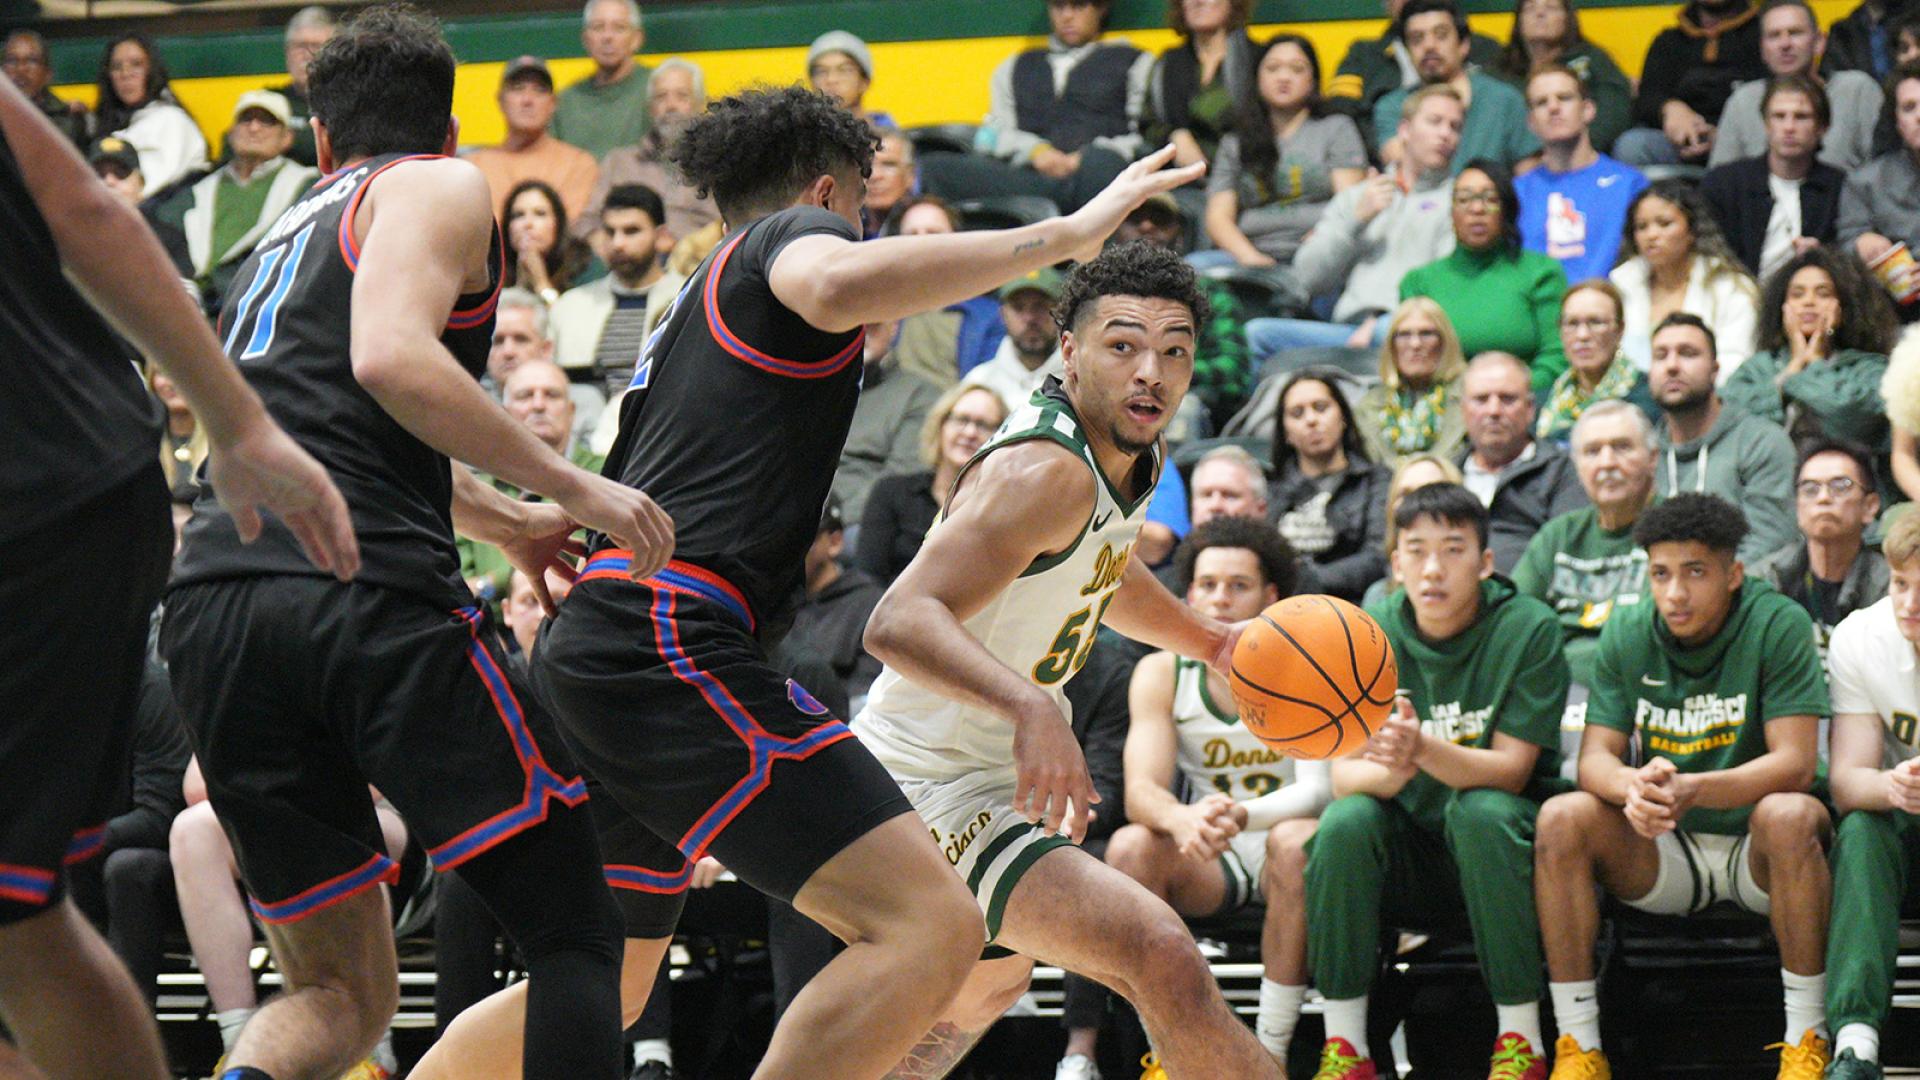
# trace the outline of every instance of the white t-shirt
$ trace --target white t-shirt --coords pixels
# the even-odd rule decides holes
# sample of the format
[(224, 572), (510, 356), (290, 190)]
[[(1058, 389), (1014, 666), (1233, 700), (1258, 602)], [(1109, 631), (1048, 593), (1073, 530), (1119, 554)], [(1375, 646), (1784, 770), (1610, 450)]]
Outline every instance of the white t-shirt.
[(1801, 193), (1805, 179), (1786, 179), (1769, 173), (1768, 182), (1772, 198), (1772, 208), (1764, 236), (1760, 259), (1760, 280), (1764, 281), (1771, 277), (1775, 269), (1784, 264), (1793, 256), (1793, 241), (1802, 234)]
[(1828, 653), (1831, 672), (1831, 702), (1833, 714), (1866, 714), (1879, 716), (1887, 730), (1883, 763), (1887, 768), (1920, 753), (1920, 666), (1914, 645), (1901, 634), (1890, 597), (1881, 600), (1846, 617), (1833, 632)]

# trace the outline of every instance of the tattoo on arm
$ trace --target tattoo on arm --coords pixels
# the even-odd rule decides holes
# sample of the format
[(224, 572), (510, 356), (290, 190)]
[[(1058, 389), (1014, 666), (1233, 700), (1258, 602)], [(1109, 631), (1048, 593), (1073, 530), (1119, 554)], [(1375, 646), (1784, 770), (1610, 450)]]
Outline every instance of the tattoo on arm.
[(1018, 254), (1044, 246), (1046, 240), (1039, 238), (1035, 238), (1023, 242), (1017, 245), (1013, 250), (1014, 254)]
[(887, 1074), (884, 1080), (938, 1080), (947, 1076), (984, 1034), (985, 1030), (963, 1031), (951, 1022), (943, 1021), (936, 1024), (932, 1029), (907, 1055), (903, 1061)]

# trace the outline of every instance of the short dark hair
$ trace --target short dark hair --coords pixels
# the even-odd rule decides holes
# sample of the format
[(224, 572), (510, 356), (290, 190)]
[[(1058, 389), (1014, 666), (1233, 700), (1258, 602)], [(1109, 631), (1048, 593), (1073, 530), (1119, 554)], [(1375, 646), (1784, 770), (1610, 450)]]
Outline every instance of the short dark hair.
[(1519, 223), (1520, 205), (1511, 170), (1500, 162), (1487, 158), (1475, 158), (1464, 165), (1455, 176), (1455, 187), (1457, 191), (1458, 177), (1468, 171), (1477, 171), (1486, 176), (1493, 185), (1501, 202), (1502, 243), (1516, 253), (1523, 247)]
[(313, 117), (325, 124), (336, 162), (389, 153), (438, 153), (449, 135), (456, 61), (434, 18), (407, 3), (387, 3), (365, 9), (345, 24), (315, 56), (308, 71), (309, 95)]
[(1469, 30), (1467, 18), (1458, 3), (1453, 0), (1408, 0), (1401, 10), (1394, 27), (1394, 37), (1404, 39), (1405, 29), (1411, 18), (1416, 15), (1438, 12), (1449, 15), (1458, 36), (1464, 41), (1468, 38)]
[(1829, 437), (1821, 437), (1801, 443), (1794, 476), (1796, 480), (1812, 458), (1822, 454), (1832, 453), (1844, 456), (1851, 460), (1867, 490), (1872, 491), (1876, 482), (1876, 465), (1873, 453), (1861, 444), (1848, 440)]
[(1813, 30), (1817, 34), (1821, 29), (1817, 14), (1806, 0), (1766, 0), (1760, 7), (1756, 24), (1772, 11), (1781, 8), (1795, 8), (1804, 12)]
[(1226, 516), (1212, 519), (1194, 528), (1175, 554), (1176, 579), (1183, 595), (1191, 587), (1198, 555), (1205, 550), (1218, 547), (1252, 550), (1259, 561), (1265, 583), (1274, 586), (1282, 599), (1294, 594), (1298, 581), (1297, 557), (1291, 546), (1272, 524), (1256, 518), (1243, 516)]
[(1053, 310), (1054, 321), (1061, 330), (1071, 330), (1099, 299), (1106, 296), (1130, 296), (1171, 300), (1187, 306), (1192, 314), (1196, 337), (1212, 315), (1209, 303), (1198, 287), (1193, 268), (1176, 253), (1144, 241), (1137, 240), (1108, 246), (1095, 259), (1075, 265), (1067, 275), (1064, 291)]
[(1478, 497), (1462, 485), (1453, 483), (1435, 483), (1404, 491), (1394, 512), (1394, 528), (1401, 536), (1422, 517), (1431, 517), (1452, 526), (1471, 525), (1481, 550), (1486, 550), (1489, 540), (1489, 513)]
[(824, 94), (796, 86), (755, 87), (716, 101), (689, 125), (672, 150), (673, 163), (701, 197), (711, 197), (730, 226), (738, 228), (752, 218), (786, 208), (818, 176), (848, 169), (869, 177), (879, 137), (871, 126)]
[(1765, 84), (1761, 106), (1763, 122), (1772, 99), (1781, 93), (1797, 93), (1806, 96), (1811, 104), (1817, 119), (1823, 129), (1831, 127), (1831, 105), (1829, 97), (1818, 81), (1807, 75), (1790, 74), (1771, 76)]
[(1719, 553), (1734, 555), (1750, 529), (1745, 516), (1736, 505), (1717, 495), (1686, 491), (1656, 503), (1642, 514), (1632, 530), (1635, 546), (1650, 550), (1654, 544), (1698, 542)]
[(1700, 331), (1705, 337), (1709, 347), (1709, 353), (1717, 359), (1717, 340), (1714, 331), (1701, 317), (1689, 312), (1677, 311), (1668, 314), (1655, 326), (1649, 336), (1649, 340), (1663, 330), (1673, 326), (1686, 326)]
[(1854, 349), (1883, 355), (1891, 350), (1901, 328), (1891, 298), (1850, 250), (1822, 245), (1794, 255), (1765, 281), (1755, 342), (1760, 350), (1785, 352), (1789, 350), (1783, 310), (1792, 278), (1801, 270), (1811, 267), (1823, 271), (1832, 283), (1840, 310), (1840, 320), (1829, 343), (1834, 349)]
[(624, 184), (611, 187), (602, 208), (603, 220), (605, 212), (623, 209), (638, 210), (646, 214), (656, 228), (665, 223), (665, 208), (661, 196), (651, 188), (640, 184)]

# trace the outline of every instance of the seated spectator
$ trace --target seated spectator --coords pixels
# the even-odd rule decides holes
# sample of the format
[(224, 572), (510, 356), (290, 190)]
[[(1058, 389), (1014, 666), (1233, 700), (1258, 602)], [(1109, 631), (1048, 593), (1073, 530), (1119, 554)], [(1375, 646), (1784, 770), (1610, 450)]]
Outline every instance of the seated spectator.
[[(1245, 403), (1256, 382), (1246, 336), (1247, 312), (1261, 310), (1259, 306), (1247, 303), (1229, 282), (1204, 275), (1195, 278), (1196, 288), (1206, 297), (1211, 318), (1199, 328), (1187, 398), (1205, 409), (1211, 422), (1207, 430), (1218, 431)], [(1131, 212), (1112, 236), (1112, 243), (1142, 241), (1177, 252), (1185, 249), (1186, 221), (1172, 195), (1161, 192), (1149, 198)], [(1178, 419), (1169, 428), (1168, 439), (1176, 440), (1182, 421)], [(1191, 410), (1184, 402), (1179, 414), (1185, 418)]]
[(503, 285), (527, 288), (550, 306), (585, 273), (592, 258), (591, 250), (567, 233), (567, 212), (556, 190), (541, 180), (524, 180), (513, 188), (502, 203), (501, 221), (507, 253)]
[(543, 59), (524, 55), (509, 62), (504, 68), (497, 99), (508, 133), (501, 145), (474, 150), (466, 156), (482, 172), (495, 199), (503, 200), (525, 182), (538, 180), (557, 193), (567, 216), (581, 215), (588, 203), (599, 174), (595, 157), (587, 151), (553, 137), (550, 131), (556, 108), (553, 79)]
[[(1538, 69), (1525, 84), (1529, 125), (1542, 144), (1541, 165), (1515, 178), (1522, 246), (1559, 261), (1568, 282), (1605, 276), (1615, 265), (1632, 200), (1648, 185), (1644, 175), (1596, 150), (1591, 127), (1597, 112), (1591, 85), (1566, 66), (1552, 65)], [(1561, 0), (1536, 0), (1540, 4), (1552, 6)]]
[(1592, 278), (1571, 286), (1561, 303), (1560, 335), (1568, 366), (1545, 394), (1534, 433), (1539, 437), (1564, 442), (1584, 410), (1603, 400), (1622, 399), (1640, 408), (1651, 421), (1659, 419), (1659, 408), (1652, 398), (1645, 374), (1620, 350), (1623, 333), (1623, 301), (1617, 288), (1604, 278)]
[(1428, 452), (1451, 458), (1464, 442), (1466, 434), (1460, 397), (1465, 358), (1446, 313), (1433, 300), (1418, 297), (1403, 301), (1388, 324), (1386, 339), (1379, 352), (1380, 383), (1368, 390), (1355, 410), (1368, 458), (1395, 468), (1406, 455)]
[[(1423, 84), (1451, 86), (1467, 106), (1453, 169), (1456, 177), (1466, 162), (1484, 158), (1509, 167), (1541, 149), (1537, 140), (1526, 128), (1526, 104), (1520, 92), (1491, 75), (1467, 66), (1469, 49), (1467, 21), (1455, 0), (1406, 0), (1399, 13), (1400, 35)], [(1390, 133), (1394, 118), (1401, 115), (1402, 102), (1410, 91), (1404, 89), (1388, 92), (1374, 107), (1373, 122), (1383, 160), (1397, 160), (1405, 150)]]
[(1574, 683), (1591, 688), (1598, 637), (1612, 613), (1641, 601), (1645, 593), (1646, 552), (1634, 543), (1632, 529), (1654, 498), (1655, 431), (1645, 414), (1622, 400), (1598, 401), (1579, 418), (1572, 431), (1572, 459), (1589, 504), (1549, 519), (1530, 541), (1511, 573), (1516, 588), (1554, 607), (1560, 622), (1564, 653)]
[(160, 365), (150, 362), (145, 365), (149, 388), (166, 413), (159, 456), (163, 474), (167, 482), (172, 502), (176, 505), (185, 504), (190, 507), (200, 490), (198, 471), (208, 456), (210, 445), (207, 435), (186, 399)]
[(1767, 281), (1758, 339), (1760, 349), (1721, 387), (1721, 397), (1749, 413), (1784, 427), (1795, 441), (1842, 438), (1865, 445), (1874, 453), (1885, 454), (1890, 443), (1880, 384), (1897, 327), (1890, 303), (1854, 258), (1840, 251), (1815, 247), (1790, 260)]
[(140, 195), (145, 199), (208, 166), (208, 145), (197, 124), (173, 94), (165, 65), (148, 39), (138, 33), (124, 33), (112, 40), (103, 54), (97, 80), (96, 133), (121, 139), (138, 153), (144, 184)]
[(987, 386), (962, 384), (947, 389), (929, 410), (920, 441), (920, 471), (883, 476), (871, 487), (860, 525), (855, 565), (884, 584), (890, 584), (914, 557), (962, 469), (1003, 423), (1009, 410), (997, 393)]
[(1518, 201), (1510, 174), (1497, 163), (1477, 159), (1457, 175), (1452, 191), (1452, 213), (1456, 244), (1451, 254), (1411, 271), (1401, 280), (1401, 298), (1430, 297), (1445, 311), (1466, 356), (1497, 350), (1512, 354), (1529, 365), (1533, 390), (1545, 391), (1566, 367), (1558, 332), (1559, 303), (1567, 285), (1565, 273), (1553, 258), (1521, 247)]
[(1895, 485), (1886, 493), (1889, 502), (1901, 497), (1910, 501), (1920, 501), (1920, 373), (1920, 337), (1909, 334), (1891, 351), (1887, 370), (1881, 385), (1881, 395), (1887, 406), (1892, 448), (1891, 473)]
[(1828, 102), (1818, 85), (1803, 76), (1788, 76), (1769, 79), (1762, 107), (1765, 113), (1766, 147), (1764, 154), (1718, 166), (1705, 175), (1699, 189), (1744, 268), (1764, 281), (1794, 256), (1835, 239), (1841, 191), (1845, 178), (1841, 170), (1814, 158), (1827, 124)]
[[(1871, 267), (1899, 245), (1905, 244), (1909, 252), (1920, 252), (1920, 60), (1900, 66), (1887, 80), (1899, 145), (1847, 176), (1842, 192), (1837, 233), (1840, 244), (1847, 245)], [(1912, 321), (1920, 311), (1920, 303), (1910, 302), (1900, 305), (1903, 321)]]
[(652, 123), (637, 144), (622, 146), (608, 153), (601, 163), (599, 177), (587, 207), (574, 224), (574, 235), (584, 240), (598, 234), (600, 208), (613, 186), (636, 185), (648, 187), (661, 195), (665, 204), (667, 233), (678, 243), (700, 229), (719, 220), (719, 212), (710, 197), (702, 197), (696, 188), (684, 182), (670, 162), (671, 149), (690, 120), (705, 109), (704, 75), (697, 65), (677, 57), (662, 61), (647, 82), (647, 113)]
[(6, 37), (4, 48), (4, 68), (7, 76), (76, 147), (84, 151), (88, 145), (92, 117), (84, 102), (62, 99), (51, 91), (52, 70), (45, 41), (36, 31), (17, 28)]
[(1844, 173), (1860, 167), (1873, 157), (1876, 125), (1882, 112), (1884, 96), (1877, 78), (1862, 71), (1839, 69), (1823, 78), (1818, 67), (1826, 39), (1807, 0), (1765, 0), (1759, 13), (1761, 58), (1771, 77), (1735, 86), (1722, 112), (1708, 164), (1717, 167), (1760, 156), (1772, 149), (1768, 103), (1777, 81), (1788, 76), (1806, 80), (1823, 92), (1821, 133), (1807, 150), (1822, 162)]
[(590, 0), (583, 9), (582, 46), (595, 65), (592, 74), (566, 87), (558, 96), (550, 130), (555, 138), (587, 152), (595, 161), (643, 141), (654, 118), (650, 108), (649, 69), (635, 62), (645, 40), (640, 8), (633, 0)]
[(1714, 332), (1698, 317), (1684, 312), (1668, 316), (1655, 331), (1650, 385), (1663, 414), (1656, 465), (1656, 490), (1665, 498), (1684, 492), (1714, 493), (1739, 507), (1748, 526), (1738, 552), (1742, 561), (1750, 565), (1790, 544), (1795, 537), (1791, 512), (1795, 456), (1792, 442), (1777, 424), (1752, 415), (1715, 393), (1716, 365)]
[[(926, 312), (903, 320), (894, 351), (902, 367), (944, 390), (960, 376), (992, 358), (1006, 334), (998, 298), (991, 294), (956, 303), (938, 312)], [(883, 230), (884, 235), (921, 235), (959, 232), (962, 224), (956, 211), (939, 196), (923, 194), (907, 197), (895, 205)]]
[(894, 208), (913, 195), (916, 181), (913, 144), (899, 129), (890, 127), (881, 130), (879, 146), (874, 154), (861, 211), (864, 238), (871, 239), (882, 234)]
[(550, 313), (555, 362), (571, 373), (588, 374), (610, 397), (627, 388), (647, 336), (668, 311), (686, 278), (665, 273), (661, 264), (672, 243), (664, 231), (664, 206), (659, 194), (639, 185), (623, 185), (610, 191), (601, 214), (601, 255), (610, 273), (591, 282), (566, 291), (553, 303)]
[(1420, 453), (1406, 456), (1392, 472), (1387, 490), (1385, 543), (1383, 557), (1388, 557), (1388, 568), (1385, 576), (1372, 582), (1365, 593), (1363, 607), (1371, 607), (1382, 602), (1403, 584), (1393, 567), (1390, 558), (1397, 541), (1396, 512), (1404, 496), (1413, 490), (1434, 484), (1460, 484), (1463, 478), (1459, 467), (1450, 460), (1432, 453)]
[[(1167, 5), (1171, 28), (1183, 38), (1180, 44), (1166, 50), (1153, 62), (1141, 127), (1146, 145), (1158, 147), (1170, 142), (1176, 146), (1174, 164), (1182, 166), (1201, 161), (1213, 162), (1223, 138), (1236, 127), (1236, 114), (1254, 98), (1260, 50), (1245, 31), (1254, 6), (1252, 0), (1175, 0)], [(1316, 97), (1319, 83), (1316, 60), (1313, 84)]]
[(1268, 480), (1265, 469), (1253, 455), (1242, 446), (1228, 443), (1211, 448), (1194, 463), (1188, 483), (1191, 527), (1195, 528), (1221, 517), (1244, 517), (1260, 519), (1268, 516)]
[(923, 188), (949, 199), (1008, 194), (1036, 195), (1050, 199), (1070, 213), (1103, 189), (1143, 147), (1137, 125), (1153, 58), (1124, 41), (1103, 39), (1112, 0), (1047, 0), (1047, 11), (1052, 31), (1047, 47), (1023, 52), (999, 64), (992, 76), (989, 111), (976, 141), (976, 154), (928, 153), (921, 166)]
[(1795, 481), (1797, 524), (1805, 542), (1791, 544), (1755, 566), (1753, 573), (1807, 610), (1814, 623), (1815, 641), (1824, 660), (1836, 628), (1846, 617), (1885, 596), (1889, 578), (1888, 560), (1864, 539), (1879, 514), (1880, 500), (1875, 490), (1875, 462), (1872, 454), (1859, 444), (1828, 440), (1807, 443), (1801, 455)]
[(878, 129), (898, 127), (887, 113), (868, 111), (864, 105), (864, 97), (871, 87), (874, 72), (871, 51), (862, 39), (846, 31), (835, 30), (823, 33), (810, 44), (807, 56), (808, 80), (813, 89), (833, 98), (854, 115), (866, 119)]
[(192, 267), (185, 235), (175, 223), (153, 216), (153, 203), (143, 201), (144, 177), (140, 170), (138, 155), (132, 146), (117, 136), (105, 136), (95, 143), (88, 153), (89, 164), (108, 190), (125, 203), (139, 211), (153, 230), (186, 288), (192, 289)]
[(1025, 404), (1048, 375), (1065, 375), (1059, 347), (1059, 332), (1053, 320), (1052, 307), (1061, 297), (1065, 280), (1053, 268), (1043, 268), (1011, 281), (998, 291), (1006, 335), (992, 359), (965, 373), (960, 384), (988, 386), (1012, 409)]
[(1533, 438), (1536, 410), (1526, 365), (1508, 353), (1481, 353), (1468, 366), (1462, 381), (1462, 405), (1469, 442), (1459, 459), (1466, 487), (1489, 509), (1489, 548), (1496, 572), (1510, 574), (1529, 541), (1548, 520), (1587, 504), (1573, 462), (1555, 442)]
[(1660, 164), (1704, 163), (1710, 154), (1725, 104), (1737, 83), (1764, 78), (1769, 74), (1760, 57), (1760, 24), (1754, 0), (1691, 0), (1679, 12), (1676, 25), (1660, 31), (1650, 46), (1642, 68), (1632, 119), (1639, 125), (1620, 136), (1611, 152), (1620, 160), (1638, 167)]
[(894, 352), (902, 323), (892, 322), (866, 326), (861, 392), (833, 481), (832, 491), (843, 518), (860, 522), (870, 489), (881, 476), (918, 471), (921, 433), (929, 412), (942, 390), (911, 371), (903, 370)]
[(286, 84), (270, 89), (286, 98), (289, 108), (288, 127), (294, 138), (286, 156), (302, 165), (312, 167), (317, 166), (316, 144), (311, 124), (312, 111), (308, 93), (308, 69), (315, 55), (332, 37), (336, 29), (336, 21), (324, 6), (312, 5), (299, 9), (288, 22), (284, 36), (285, 62), (289, 80)]
[[(1380, 99), (1396, 89), (1416, 90), (1423, 82), (1401, 37), (1402, 25), (1399, 15), (1407, 0), (1381, 0), (1387, 24), (1379, 38), (1359, 38), (1350, 45), (1327, 89), (1328, 108), (1354, 119), (1368, 145), (1374, 146), (1385, 134), (1374, 129), (1374, 109)], [(1500, 45), (1485, 35), (1469, 32), (1469, 63), (1486, 70), (1498, 62)]]
[[(1555, 1069), (1569, 1076), (1607, 1076), (1593, 949), (1603, 894), (1655, 916), (1692, 916), (1721, 901), (1769, 918), (1781, 957), (1786, 1026), (1779, 1060), (1781, 1077), (1822, 1077), (1828, 1054), (1824, 982), (1831, 877), (1824, 849), (1831, 828), (1827, 808), (1807, 791), (1816, 778), (1818, 720), (1829, 713), (1828, 696), (1806, 613), (1740, 568), (1745, 522), (1736, 507), (1714, 495), (1687, 493), (1654, 506), (1635, 524), (1635, 539), (1647, 550), (1651, 603), (1635, 604), (1610, 619), (1600, 638), (1578, 762), (1579, 790), (1549, 799), (1538, 815), (1533, 876), (1544, 948), (1559, 1036)], [(1636, 735), (1646, 763), (1631, 766)]]
[(1280, 437), (1274, 444), (1273, 477), (1266, 502), (1281, 534), (1301, 559), (1303, 590), (1332, 594), (1356, 603), (1386, 571), (1386, 508), (1389, 471), (1369, 459), (1357, 421), (1347, 399), (1326, 376), (1308, 369), (1289, 374), (1279, 396)]
[(1465, 108), (1458, 94), (1447, 86), (1422, 86), (1406, 97), (1397, 134), (1404, 147), (1402, 157), (1383, 173), (1336, 194), (1294, 257), (1293, 274), (1303, 289), (1313, 296), (1336, 295), (1331, 324), (1298, 319), (1255, 319), (1247, 327), (1248, 345), (1257, 364), (1286, 349), (1318, 347), (1374, 348), (1384, 341), (1386, 317), (1399, 303), (1399, 282), (1408, 271), (1446, 255), (1455, 246), (1450, 214), (1451, 181), (1449, 170), (1459, 138)]
[(829, 495), (816, 538), (805, 558), (804, 599), (795, 610), (788, 641), (801, 642), (827, 662), (849, 697), (849, 712), (857, 712), (883, 665), (864, 650), (863, 637), (866, 624), (885, 587), (861, 569), (842, 567), (841, 558), (846, 546), (844, 518), (837, 498)]
[(1206, 229), (1217, 250), (1193, 255), (1194, 264), (1266, 267), (1290, 264), (1301, 244), (1320, 219), (1333, 196), (1363, 180), (1368, 164), (1366, 150), (1351, 119), (1324, 111), (1319, 104), (1320, 69), (1312, 43), (1298, 34), (1281, 34), (1256, 51), (1252, 94), (1241, 102), (1234, 129), (1221, 138), (1207, 179)]
[(1906, 61), (1898, 57), (1900, 27), (1911, 13), (1900, 0), (1862, 0), (1852, 12), (1833, 24), (1829, 34), (1823, 62), (1828, 69), (1862, 71), (1877, 80), (1884, 80), (1895, 66)]
[(1587, 89), (1583, 96), (1594, 103), (1595, 113), (1589, 121), (1591, 146), (1605, 153), (1630, 125), (1633, 90), (1630, 81), (1605, 49), (1583, 37), (1574, 0), (1518, 0), (1511, 35), (1497, 62), (1486, 66), (1488, 71), (1525, 93), (1530, 77), (1537, 71), (1557, 65), (1571, 70)]
[(1702, 198), (1690, 185), (1674, 180), (1660, 180), (1646, 188), (1629, 208), (1628, 227), (1622, 242), (1622, 263), (1607, 276), (1622, 294), (1626, 321), (1622, 347), (1638, 368), (1648, 370), (1652, 330), (1671, 314), (1682, 312), (1697, 316), (1711, 329), (1720, 348), (1720, 377), (1723, 382), (1753, 352), (1759, 302), (1758, 286), (1739, 263)]
[[(530, 661), (540, 625), (546, 617), (544, 608), (530, 578), (522, 571), (516, 569), (512, 572), (505, 600), (501, 606), (501, 621), (518, 648), (520, 663), (524, 665)], [(544, 577), (550, 596), (556, 604), (563, 602), (571, 589), (572, 583), (553, 570), (548, 570)]]
[(235, 104), (232, 127), (226, 136), (232, 152), (225, 164), (156, 208), (153, 216), (178, 225), (185, 237), (194, 282), (203, 304), (209, 311), (220, 311), (228, 286), (262, 235), (319, 177), (317, 169), (293, 161), (287, 154), (293, 142), (292, 117), (287, 100), (275, 91), (254, 90), (242, 94)]
[(521, 364), (529, 360), (552, 361), (554, 351), (547, 306), (527, 289), (510, 286), (503, 288), (496, 303), (495, 322), (484, 383), (491, 383), (489, 390), (497, 399), (506, 379)]

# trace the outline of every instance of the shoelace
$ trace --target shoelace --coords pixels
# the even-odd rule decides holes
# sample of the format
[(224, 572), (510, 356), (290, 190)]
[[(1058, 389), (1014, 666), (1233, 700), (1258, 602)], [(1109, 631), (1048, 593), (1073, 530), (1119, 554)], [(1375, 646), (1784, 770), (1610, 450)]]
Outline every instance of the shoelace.
[(1821, 1080), (1826, 1062), (1824, 1049), (1815, 1037), (1804, 1039), (1798, 1046), (1782, 1042), (1770, 1044), (1764, 1049), (1781, 1051), (1781, 1077), (1785, 1080)]
[(1539, 1058), (1531, 1052), (1531, 1047), (1524, 1039), (1516, 1038), (1504, 1041), (1497, 1047), (1491, 1061), (1492, 1067), (1487, 1080), (1522, 1080), (1526, 1072)]
[(1340, 1080), (1347, 1070), (1357, 1068), (1366, 1060), (1356, 1055), (1352, 1056), (1343, 1054), (1330, 1042), (1324, 1047), (1320, 1064), (1313, 1080)]
[(1553, 1074), (1554, 1080), (1596, 1080), (1601, 1075), (1600, 1066), (1601, 1058), (1598, 1052), (1581, 1049), (1569, 1036), (1563, 1036), (1556, 1048), (1556, 1059)]

